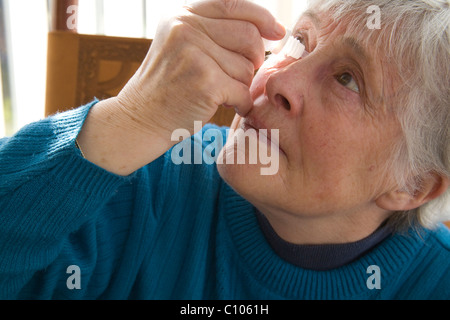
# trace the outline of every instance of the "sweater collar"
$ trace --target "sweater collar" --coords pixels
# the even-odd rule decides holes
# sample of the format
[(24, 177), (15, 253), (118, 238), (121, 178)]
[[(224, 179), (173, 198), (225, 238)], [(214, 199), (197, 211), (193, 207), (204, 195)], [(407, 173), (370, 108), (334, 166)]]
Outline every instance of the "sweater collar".
[(332, 299), (372, 294), (367, 285), (367, 280), (370, 275), (367, 270), (373, 265), (381, 267), (383, 283), (394, 282), (400, 272), (411, 263), (417, 251), (423, 246), (430, 233), (424, 231), (418, 236), (414, 230), (410, 230), (404, 234), (394, 234), (355, 260), (333, 269), (320, 271), (303, 268), (290, 263), (282, 258), (276, 253), (267, 240), (260, 226), (252, 205), (240, 196), (225, 183), (221, 199), (225, 199), (221, 206), (221, 215), (226, 223), (232, 246), (238, 256), (242, 257), (238, 264), (249, 277), (259, 282), (262, 286), (284, 298), (295, 299), (300, 296), (310, 299)]
[(329, 270), (341, 267), (357, 259), (375, 247), (384, 240), (392, 233), (389, 227), (384, 224), (373, 233), (364, 239), (352, 243), (336, 244), (310, 245), (298, 245), (287, 242), (278, 236), (266, 218), (262, 213), (255, 209), (255, 213), (262, 231), (266, 239), (274, 251), (283, 259), (292, 264), (302, 268), (320, 271)]

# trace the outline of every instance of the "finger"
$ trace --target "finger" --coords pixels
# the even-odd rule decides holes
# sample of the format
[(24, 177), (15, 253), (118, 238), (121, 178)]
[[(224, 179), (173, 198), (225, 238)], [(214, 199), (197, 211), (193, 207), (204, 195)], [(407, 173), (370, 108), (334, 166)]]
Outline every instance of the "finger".
[(267, 9), (247, 0), (206, 0), (197, 2), (185, 7), (191, 12), (204, 17), (218, 19), (224, 19), (243, 20), (253, 23), (258, 29), (262, 37), (263, 37), (269, 40), (277, 40), (282, 39), (285, 33), (285, 29), (273, 16)]
[[(203, 72), (199, 71), (201, 75), (203, 73), (204, 84), (199, 87), (198, 90), (209, 95), (212, 100), (208, 99), (206, 100), (213, 101), (215, 107), (222, 105), (229, 107), (233, 107), (238, 115), (245, 116), (253, 108), (253, 101), (250, 92), (251, 79), (249, 85), (232, 77), (227, 72), (223, 72), (224, 66), (221, 59), (218, 61), (210, 56), (206, 55), (196, 60), (198, 64), (202, 61)], [(241, 56), (240, 59), (246, 59)]]
[(224, 87), (222, 94), (222, 104), (228, 107), (234, 107), (236, 113), (243, 117), (244, 117), (249, 113), (253, 106), (253, 101), (250, 95), (249, 87), (240, 82), (230, 78), (226, 78), (228, 79), (223, 79)]
[[(177, 18), (177, 28), (173, 30), (170, 40), (166, 41), (166, 46), (173, 42), (175, 48), (181, 44), (185, 49), (190, 43), (198, 48), (197, 54), (205, 55), (215, 61), (218, 66), (229, 76), (249, 86), (251, 83), (254, 75), (254, 71), (264, 62), (265, 54), (261, 37), (255, 34), (259, 34), (255, 26), (250, 23), (220, 19), (210, 19), (191, 14), (190, 15)], [(250, 27), (253, 32), (254, 36), (249, 36), (253, 41), (236, 40), (227, 30), (238, 28), (232, 24), (240, 25), (244, 24)], [(224, 31), (212, 31), (214, 30), (226, 30)], [(204, 65), (199, 66), (203, 69)], [(220, 35), (224, 33), (223, 37)]]
[(253, 105), (253, 101), (251, 98), (249, 86), (229, 76), (216, 61), (212, 57), (201, 52), (197, 47), (193, 52), (192, 59), (188, 59), (188, 63), (192, 68), (190, 85), (190, 89), (186, 92), (188, 96), (193, 95), (194, 99), (187, 97), (185, 101), (194, 101), (198, 98), (198, 103), (194, 103), (195, 106), (205, 110), (216, 110), (218, 106), (223, 105), (233, 106), (237, 113), (241, 115), (245, 115), (249, 112)]
[(216, 43), (220, 46), (244, 56), (253, 63), (255, 71), (261, 66), (265, 59), (265, 55), (264, 44), (260, 34), (256, 26), (249, 22), (238, 20), (215, 19), (205, 18), (199, 18), (198, 21), (201, 25), (205, 33)]
[(212, 54), (211, 56), (225, 73), (230, 77), (248, 86), (250, 86), (252, 82), (255, 70), (253, 63), (241, 55), (218, 46), (216, 46), (214, 51), (218, 52)]

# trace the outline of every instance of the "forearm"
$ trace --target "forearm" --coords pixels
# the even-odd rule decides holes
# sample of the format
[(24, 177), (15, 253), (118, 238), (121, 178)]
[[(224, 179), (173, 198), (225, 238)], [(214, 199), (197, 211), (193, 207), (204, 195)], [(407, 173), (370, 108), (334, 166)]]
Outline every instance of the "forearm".
[(83, 159), (75, 147), (74, 141), (89, 110), (89, 105), (32, 124), (22, 129), (14, 136), (0, 141), (0, 298), (13, 298), (36, 271), (45, 269), (57, 259), (67, 238), (87, 223), (95, 223), (98, 209), (103, 207), (116, 192), (119, 187), (130, 181), (133, 176), (121, 177), (107, 172)]

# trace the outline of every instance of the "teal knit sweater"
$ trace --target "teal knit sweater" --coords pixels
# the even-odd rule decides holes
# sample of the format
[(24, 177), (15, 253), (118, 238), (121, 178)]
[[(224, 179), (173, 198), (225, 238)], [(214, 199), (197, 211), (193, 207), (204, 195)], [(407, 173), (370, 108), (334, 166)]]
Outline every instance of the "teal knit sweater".
[[(252, 206), (222, 181), (214, 165), (174, 165), (168, 153), (128, 177), (122, 177), (111, 174), (83, 159), (73, 143), (92, 104), (91, 104), (27, 126), (13, 137), (0, 140), (0, 298), (5, 299), (450, 299), (450, 233), (443, 225), (435, 230), (411, 231), (391, 236), (361, 258), (345, 266), (326, 271), (316, 271), (299, 268), (283, 260), (272, 250), (261, 231)], [(198, 135), (192, 139), (192, 143), (201, 143)]]

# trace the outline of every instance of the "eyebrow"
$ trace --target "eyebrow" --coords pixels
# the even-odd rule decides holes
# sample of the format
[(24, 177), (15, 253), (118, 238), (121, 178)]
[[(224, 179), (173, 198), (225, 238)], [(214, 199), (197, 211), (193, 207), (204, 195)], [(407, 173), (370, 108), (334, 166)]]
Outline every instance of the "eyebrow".
[(310, 19), (313, 23), (315, 26), (315, 27), (319, 29), (321, 24), (321, 21), (319, 17), (316, 13), (309, 9), (310, 10), (306, 10), (302, 15), (302, 17), (306, 17)]
[[(356, 38), (349, 36), (345, 36), (342, 40), (342, 45), (350, 49), (363, 63), (363, 69), (367, 70), (371, 69), (373, 65), (373, 61), (369, 57), (365, 49)], [(309, 9), (304, 12), (300, 17), (299, 21), (305, 17), (309, 19), (313, 24), (317, 30), (320, 30), (322, 26), (322, 22), (319, 16), (313, 11)], [(367, 80), (370, 82), (375, 81), (371, 73), (367, 71), (368, 76)], [(367, 75), (363, 75), (366, 79)], [(369, 100), (367, 104), (370, 104)]]
[(356, 39), (352, 37), (345, 37), (343, 40), (343, 44), (348, 47), (357, 54), (360, 58), (366, 62), (369, 62), (370, 60), (365, 50), (362, 45), (360, 45)]
[[(367, 61), (369, 60), (365, 50), (364, 50), (363, 46), (361, 46), (355, 38), (351, 37), (345, 37), (343, 40), (343, 44), (351, 49), (359, 56), (364, 60)], [(308, 9), (303, 13), (301, 17), (305, 17), (309, 18), (317, 29), (321, 29), (322, 22), (320, 18), (315, 12), (310, 9)]]

